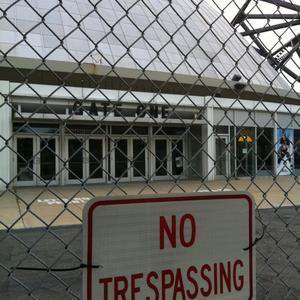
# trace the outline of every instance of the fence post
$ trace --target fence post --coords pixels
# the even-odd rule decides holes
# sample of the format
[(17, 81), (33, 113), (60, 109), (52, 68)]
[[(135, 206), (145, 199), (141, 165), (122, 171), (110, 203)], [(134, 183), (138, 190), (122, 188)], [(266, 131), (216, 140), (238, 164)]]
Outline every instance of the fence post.
[(277, 176), (277, 171), (278, 167), (277, 164), (277, 160), (278, 156), (276, 147), (277, 141), (278, 122), (278, 116), (277, 112), (274, 112), (274, 124), (273, 139), (274, 151), (275, 155), (273, 155), (274, 161), (274, 176)]
[(10, 180), (10, 160), (11, 162), (10, 155), (11, 151), (5, 144), (8, 139), (12, 136), (11, 120), (12, 116), (11, 111), (11, 107), (5, 103), (9, 99), (5, 99), (5, 95), (9, 94), (9, 81), (0, 81), (0, 108), (1, 106), (0, 113), (0, 160), (1, 164), (0, 173), (0, 191), (6, 189), (6, 185)]

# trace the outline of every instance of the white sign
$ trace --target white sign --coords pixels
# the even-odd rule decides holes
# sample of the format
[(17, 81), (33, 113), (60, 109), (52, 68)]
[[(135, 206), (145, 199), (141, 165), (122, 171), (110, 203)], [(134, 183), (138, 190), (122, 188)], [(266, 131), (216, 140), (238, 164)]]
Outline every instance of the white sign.
[(123, 197), (97, 198), (90, 201), (86, 204), (83, 214), (83, 260), (88, 266), (83, 272), (83, 299), (91, 300), (140, 299), (154, 300), (185, 299), (255, 299), (255, 250), (251, 246), (255, 238), (254, 223), (254, 204), (252, 198), (247, 194), (229, 193), (208, 193), (176, 194)]

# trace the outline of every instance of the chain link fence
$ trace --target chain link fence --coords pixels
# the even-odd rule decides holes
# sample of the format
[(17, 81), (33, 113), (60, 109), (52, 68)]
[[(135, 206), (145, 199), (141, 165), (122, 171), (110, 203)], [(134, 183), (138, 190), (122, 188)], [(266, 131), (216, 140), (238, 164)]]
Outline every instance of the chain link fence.
[(87, 201), (96, 196), (203, 191), (250, 191), (256, 200), (257, 246), (257, 299), (300, 299), (300, 229), (299, 206), (300, 141), (299, 80), (300, 51), (299, 46), (300, 7), (295, 0), (176, 0), (171, 1), (147, 0), (0, 0), (0, 270), (0, 299), (81, 299), (81, 274), (82, 228), (82, 208)]

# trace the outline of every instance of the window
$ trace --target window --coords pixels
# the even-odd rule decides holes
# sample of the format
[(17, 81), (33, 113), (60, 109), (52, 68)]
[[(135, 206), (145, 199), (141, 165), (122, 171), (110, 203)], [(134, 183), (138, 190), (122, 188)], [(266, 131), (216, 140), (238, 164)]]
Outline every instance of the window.
[(257, 171), (259, 175), (272, 175), (272, 174), (274, 167), (274, 158), (273, 153), (274, 155), (273, 129), (269, 128), (257, 128)]

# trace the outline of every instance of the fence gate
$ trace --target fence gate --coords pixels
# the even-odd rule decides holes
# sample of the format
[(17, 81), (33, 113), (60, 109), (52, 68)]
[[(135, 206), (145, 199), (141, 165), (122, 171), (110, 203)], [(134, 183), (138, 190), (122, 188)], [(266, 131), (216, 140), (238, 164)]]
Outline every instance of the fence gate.
[(81, 299), (82, 211), (84, 204), (94, 196), (176, 193), (199, 191), (248, 191), (253, 194), (256, 204), (256, 289), (257, 299), (300, 299), (300, 220), (299, 213), (300, 135), (299, 86), (300, 62), (300, 6), (297, 0), (46, 0), (0, 0), (0, 295), (0, 299)]

